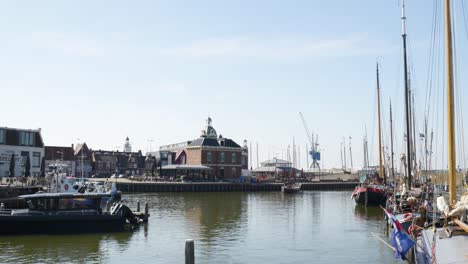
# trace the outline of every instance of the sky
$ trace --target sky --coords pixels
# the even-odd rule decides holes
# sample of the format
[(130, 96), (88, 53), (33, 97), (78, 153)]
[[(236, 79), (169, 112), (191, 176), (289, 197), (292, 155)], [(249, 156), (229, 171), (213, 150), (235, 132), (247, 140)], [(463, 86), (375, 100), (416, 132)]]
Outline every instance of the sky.
[[(300, 149), (301, 166), (306, 167), (306, 134), (298, 112), (303, 113), (311, 132), (318, 133), (324, 168), (341, 167), (340, 146), (344, 136), (351, 139), (354, 168), (363, 167), (362, 140), (367, 131), (372, 163), (377, 162), (376, 123), (376, 62), (379, 61), (384, 122), (388, 122), (388, 106), (391, 98), (394, 109), (396, 157), (403, 151), (403, 82), (400, 2), (396, 0), (370, 1), (331, 0), (327, 1), (303, 0), (290, 1), (258, 0), (219, 1), (211, 0), (187, 1), (86, 1), (26, 1), (0, 1), (0, 107), (1, 111), (0, 126), (27, 128), (40, 128), (46, 145), (65, 145), (85, 141), (93, 149), (122, 149), (125, 137), (129, 137), (135, 150), (155, 150), (158, 146), (198, 138), (209, 115), (217, 132), (242, 144), (244, 139), (253, 144), (253, 168), (256, 164), (255, 145), (259, 145), (259, 160), (285, 157), (287, 147), (295, 140)], [(418, 127), (422, 128), (426, 92), (427, 88), (434, 1), (410, 0), (406, 4), (409, 53)], [(459, 40), (466, 45), (465, 27), (459, 11)], [(465, 55), (464, 50), (460, 48), (459, 55)]]

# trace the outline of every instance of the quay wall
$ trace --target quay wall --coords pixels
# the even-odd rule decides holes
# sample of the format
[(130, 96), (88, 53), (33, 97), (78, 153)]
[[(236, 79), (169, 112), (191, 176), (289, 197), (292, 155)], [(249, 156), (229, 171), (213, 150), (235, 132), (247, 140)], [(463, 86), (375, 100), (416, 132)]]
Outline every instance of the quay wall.
[[(281, 191), (282, 183), (263, 183), (259, 184), (239, 183), (171, 183), (163, 182), (165, 183), (157, 182), (158, 183), (150, 182), (116, 182), (117, 189), (125, 193), (139, 193), (162, 192), (253, 192), (276, 191)], [(327, 182), (325, 183), (301, 183), (301, 190), (351, 190), (359, 183), (355, 182)]]

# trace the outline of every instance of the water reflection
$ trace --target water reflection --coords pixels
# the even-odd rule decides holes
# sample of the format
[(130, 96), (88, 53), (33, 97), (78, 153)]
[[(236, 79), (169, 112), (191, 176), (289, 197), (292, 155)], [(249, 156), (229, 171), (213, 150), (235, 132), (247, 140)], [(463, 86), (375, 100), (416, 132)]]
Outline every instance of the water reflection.
[(384, 216), (383, 210), (379, 207), (374, 207), (368, 206), (368, 207), (360, 205), (356, 205), (355, 208), (355, 215), (362, 219), (369, 220), (383, 220)]
[(92, 234), (88, 235), (67, 235), (49, 236), (45, 235), (35, 236), (8, 236), (0, 237), (0, 247), (2, 251), (2, 262), (7, 263), (43, 263), (72, 262), (95, 263), (99, 263), (106, 254), (110, 243), (112, 247), (122, 249), (126, 248), (132, 235), (130, 232), (125, 232), (121, 233), (96, 235)]

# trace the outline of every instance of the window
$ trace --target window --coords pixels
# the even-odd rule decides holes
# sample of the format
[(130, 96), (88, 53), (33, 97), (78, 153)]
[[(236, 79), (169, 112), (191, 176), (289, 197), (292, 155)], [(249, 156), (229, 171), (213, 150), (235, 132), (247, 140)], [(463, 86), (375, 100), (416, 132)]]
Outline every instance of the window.
[(222, 165), (225, 161), (225, 154), (226, 153), (222, 152), (220, 154), (220, 162)]
[(31, 146), (35, 145), (34, 144), (34, 132), (19, 131), (19, 141), (20, 145)]
[(237, 171), (235, 167), (233, 167), (232, 170), (231, 177), (237, 177), (237, 174), (236, 176), (237, 172)]
[(0, 129), (0, 144), (5, 144), (5, 134), (6, 134), (4, 129)]
[(212, 152), (207, 152), (207, 162), (210, 163), (212, 162)]
[(237, 153), (232, 153), (232, 163), (235, 164), (237, 163)]
[(32, 165), (32, 167), (40, 167), (41, 159), (41, 153), (39, 152), (33, 152)]

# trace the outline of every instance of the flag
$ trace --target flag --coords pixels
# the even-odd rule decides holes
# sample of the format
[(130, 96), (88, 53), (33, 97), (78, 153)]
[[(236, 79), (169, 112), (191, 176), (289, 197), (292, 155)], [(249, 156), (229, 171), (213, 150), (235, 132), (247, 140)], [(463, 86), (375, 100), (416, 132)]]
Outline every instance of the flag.
[(415, 243), (414, 242), (410, 237), (404, 230), (403, 226), (401, 224), (387, 209), (383, 208), (383, 209), (387, 216), (392, 222), (394, 228), (393, 229), (391, 241), (393, 246), (395, 250), (395, 257), (404, 260), (406, 259), (405, 256), (409, 249), (413, 247)]

